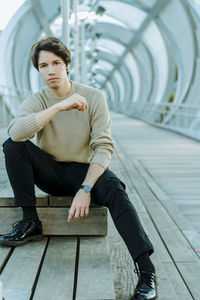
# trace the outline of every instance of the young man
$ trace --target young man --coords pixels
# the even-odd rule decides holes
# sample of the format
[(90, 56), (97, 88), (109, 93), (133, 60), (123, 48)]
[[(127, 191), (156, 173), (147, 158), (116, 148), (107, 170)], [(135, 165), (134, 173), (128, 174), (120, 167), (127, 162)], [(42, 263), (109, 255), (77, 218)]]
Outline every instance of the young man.
[[(23, 219), (13, 224), (13, 230), (0, 238), (0, 244), (10, 246), (17, 246), (22, 245), (31, 240), (39, 240), (43, 237), (42, 232), (42, 225), (38, 217), (36, 209), (36, 199), (34, 189), (34, 184), (47, 193), (53, 195), (69, 195), (74, 197), (68, 216), (68, 223), (74, 218), (74, 222), (89, 215), (90, 201), (108, 207), (114, 223), (118, 231), (126, 244), (133, 259), (138, 265), (140, 274), (137, 286), (131, 299), (155, 299), (156, 295), (155, 284), (155, 269), (149, 257), (153, 252), (153, 247), (142, 227), (137, 214), (125, 191), (125, 184), (107, 167), (113, 153), (113, 142), (111, 136), (111, 122), (104, 94), (98, 89), (68, 80), (68, 70), (71, 60), (70, 52), (58, 38), (50, 37), (35, 43), (32, 48), (32, 61), (34, 66), (38, 71), (46, 86), (41, 91), (30, 96), (22, 103), (18, 114), (11, 122), (8, 128), (8, 132), (11, 138), (7, 139), (3, 144), (7, 172), (15, 197), (15, 204), (21, 207), (23, 212)], [(37, 145), (28, 140), (37, 134)]]

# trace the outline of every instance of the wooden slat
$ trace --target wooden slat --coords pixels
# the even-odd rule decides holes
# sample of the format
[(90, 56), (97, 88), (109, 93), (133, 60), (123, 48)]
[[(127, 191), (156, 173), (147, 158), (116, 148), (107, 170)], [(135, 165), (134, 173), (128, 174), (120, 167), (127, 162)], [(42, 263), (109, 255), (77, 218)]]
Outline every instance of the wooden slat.
[[(4, 188), (0, 190), (0, 207), (5, 206), (9, 206), (7, 207), (14, 206), (15, 206), (14, 201), (14, 196), (13, 191), (9, 183), (8, 182), (5, 186), (4, 184)], [(36, 206), (47, 206), (48, 204), (48, 195), (39, 189), (40, 188), (35, 187), (36, 197), (37, 199)]]
[[(146, 206), (154, 221), (154, 225), (159, 224), (159, 228), (158, 229), (163, 238), (166, 242), (168, 248), (171, 254), (175, 256), (174, 259), (177, 261), (197, 261), (197, 257), (186, 240), (184, 238), (176, 224), (173, 220), (168, 214), (166, 210), (160, 205), (156, 198), (148, 188), (148, 187), (132, 163), (130, 171), (128, 170), (129, 175), (134, 178), (134, 185)], [(174, 239), (175, 234), (176, 234), (176, 238)]]
[[(107, 208), (103, 207), (94, 207), (90, 208), (88, 217), (81, 219), (74, 223), (73, 220), (69, 223), (67, 220), (68, 214), (68, 208), (52, 207), (38, 207), (37, 210), (39, 218), (43, 225), (43, 231), (44, 235), (107, 235)], [(14, 208), (8, 207), (10, 208), (5, 207), (0, 209), (0, 234), (4, 234), (10, 232), (11, 226), (14, 222), (20, 220), (22, 217), (22, 212), (20, 206), (19, 208), (13, 207)]]
[[(72, 202), (74, 198), (75, 197), (65, 196), (54, 196), (50, 195), (48, 196), (49, 198), (49, 206), (52, 207), (60, 207), (58, 206), (65, 207), (71, 207)], [(90, 205), (90, 207), (103, 207), (101, 206), (100, 206), (91, 202)]]
[(107, 242), (107, 238), (101, 238), (95, 237), (91, 238), (81, 237), (80, 240), (80, 248), (79, 259), (78, 276), (76, 296), (76, 300), (98, 300), (115, 299), (114, 289), (110, 264), (109, 254)]
[(195, 300), (199, 300), (200, 298), (200, 291), (199, 286), (200, 280), (199, 282), (200, 267), (200, 263), (199, 261), (195, 263), (184, 263), (186, 262), (178, 263), (177, 266), (178, 268), (181, 272), (183, 274), (184, 280), (188, 286), (188, 288), (193, 296)]
[[(165, 278), (167, 282), (169, 280), (171, 285), (172, 285), (174, 292), (175, 290), (176, 298), (178, 300), (192, 300), (193, 298), (186, 285), (184, 281), (174, 264), (174, 263), (170, 262), (172, 263), (166, 262), (168, 263), (163, 263), (164, 268), (166, 276)], [(160, 293), (160, 294), (164, 296), (160, 298), (164, 300), (166, 296), (165, 295), (162, 290)], [(170, 293), (168, 289), (168, 295), (170, 296), (171, 294), (171, 290), (170, 288)], [(171, 299), (174, 299), (173, 295), (172, 297), (171, 295)]]
[(8, 258), (12, 252), (12, 248), (10, 247), (1, 247), (0, 245), (0, 275), (1, 273), (3, 268), (5, 263), (6, 263), (6, 262)]
[(31, 291), (34, 285), (34, 283), (38, 270), (45, 248), (47, 241), (46, 237), (42, 241), (36, 242), (30, 242), (23, 246), (15, 248), (12, 255), (6, 265), (1, 276), (2, 281), (4, 289), (16, 290), (27, 293)]
[[(180, 294), (185, 295), (185, 299), (192, 299), (191, 295), (190, 295), (186, 286), (185, 285), (181, 276), (177, 271), (176, 267), (172, 260), (170, 255), (165, 247), (165, 245), (161, 239), (160, 236), (151, 220), (149, 215), (146, 210), (142, 202), (132, 188), (132, 193), (127, 193), (129, 194), (129, 198), (139, 213), (141, 222), (142, 222), (144, 228), (153, 244), (156, 252), (152, 255), (152, 259), (155, 265), (156, 269), (157, 278), (158, 284), (158, 299), (165, 300), (170, 299), (175, 299), (179, 300), (180, 298), (178, 296)], [(170, 265), (171, 271), (176, 277), (176, 284), (178, 284), (178, 288), (180, 285), (180, 290), (178, 290), (178, 294), (177, 296), (176, 287), (170, 277), (168, 271), (166, 267), (166, 263)], [(134, 177), (128, 177), (124, 172), (124, 176), (120, 176), (121, 179), (129, 185), (130, 178), (134, 180)], [(126, 278), (123, 273), (124, 282)], [(132, 295), (130, 293), (129, 297)]]
[(3, 297), (8, 300), (29, 300), (30, 298), (31, 293), (28, 289), (27, 291), (25, 290), (9, 289), (3, 289)]
[[(77, 238), (73, 237), (66, 237), (60, 238), (56, 237), (52, 237), (50, 240), (42, 267), (38, 280), (38, 284), (34, 293), (33, 300), (45, 300), (54, 299), (65, 300), (67, 299), (72, 300), (74, 283), (75, 263), (76, 258), (77, 242)], [(90, 266), (87, 267), (90, 268)]]
[(159, 202), (163, 203), (162, 204), (166, 209), (169, 214), (176, 223), (178, 228), (180, 229), (183, 234), (190, 243), (194, 250), (196, 250), (199, 245), (198, 242), (200, 236), (189, 221), (186, 218), (170, 200), (168, 195), (160, 189), (160, 188), (157, 184), (147, 172), (142, 165), (141, 162), (137, 161), (134, 160), (134, 164), (136, 165), (137, 169), (143, 177), (145, 181), (153, 192), (154, 192)]

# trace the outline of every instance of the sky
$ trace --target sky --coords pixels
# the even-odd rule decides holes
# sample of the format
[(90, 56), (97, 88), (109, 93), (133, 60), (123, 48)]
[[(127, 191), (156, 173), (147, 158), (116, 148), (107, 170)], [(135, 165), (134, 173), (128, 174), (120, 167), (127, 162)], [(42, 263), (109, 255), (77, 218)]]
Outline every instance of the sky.
[(26, 0), (0, 0), (0, 30), (6, 29), (5, 28), (11, 18), (17, 10), (25, 1)]

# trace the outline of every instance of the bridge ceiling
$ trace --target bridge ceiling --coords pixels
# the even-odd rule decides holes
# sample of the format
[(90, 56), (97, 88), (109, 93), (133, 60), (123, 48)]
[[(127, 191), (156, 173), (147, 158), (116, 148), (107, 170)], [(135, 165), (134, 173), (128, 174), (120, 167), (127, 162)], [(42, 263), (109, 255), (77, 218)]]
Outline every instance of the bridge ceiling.
[[(79, 13), (88, 13), (84, 21), (85, 29), (85, 38), (84, 47), (87, 70), (87, 84), (93, 85), (105, 90), (111, 110), (116, 109), (131, 116), (136, 116), (156, 125), (180, 131), (182, 125), (178, 123), (184, 114), (181, 110), (189, 104), (193, 115), (187, 122), (188, 129), (181, 130), (190, 135), (194, 135), (192, 130), (198, 126), (197, 118), (200, 114), (198, 102), (200, 69), (200, 6), (199, 1), (191, 0), (100, 0), (79, 0)], [(40, 88), (42, 83), (30, 62), (30, 47), (41, 37), (53, 35), (61, 38), (61, 0), (30, 0), (25, 2), (16, 13), (0, 36), (1, 49), (0, 58), (1, 85), (19, 89), (26, 89), (35, 91)], [(71, 0), (70, 49), (74, 58), (74, 50), (73, 9)], [(72, 60), (70, 76), (74, 80), (74, 60)], [(166, 104), (171, 106), (166, 111)], [(117, 100), (118, 106), (114, 105)]]

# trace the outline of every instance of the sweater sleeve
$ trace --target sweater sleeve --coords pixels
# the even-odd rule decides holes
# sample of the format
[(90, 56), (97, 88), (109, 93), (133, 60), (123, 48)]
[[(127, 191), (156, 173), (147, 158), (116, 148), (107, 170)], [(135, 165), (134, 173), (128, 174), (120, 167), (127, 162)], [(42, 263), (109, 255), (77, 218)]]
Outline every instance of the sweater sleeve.
[(106, 169), (114, 151), (114, 144), (111, 137), (111, 121), (107, 104), (104, 94), (101, 91), (97, 90), (96, 94), (91, 111), (91, 132), (90, 137), (91, 137), (89, 145), (94, 152), (93, 158), (89, 163), (97, 163), (102, 166)]
[(19, 113), (14, 117), (16, 118), (12, 119), (9, 125), (7, 130), (8, 134), (12, 139), (14, 141), (25, 141), (34, 137), (35, 133), (36, 133), (42, 129), (43, 127), (38, 126), (35, 119), (35, 113), (40, 111), (43, 110), (41, 103), (38, 101), (37, 97), (30, 96), (25, 100), (22, 103), (19, 108)]

